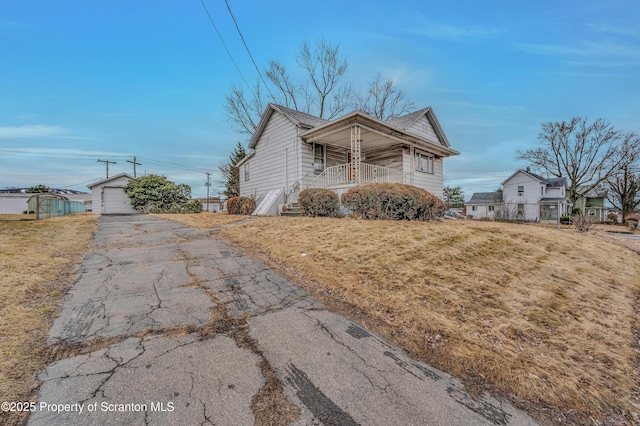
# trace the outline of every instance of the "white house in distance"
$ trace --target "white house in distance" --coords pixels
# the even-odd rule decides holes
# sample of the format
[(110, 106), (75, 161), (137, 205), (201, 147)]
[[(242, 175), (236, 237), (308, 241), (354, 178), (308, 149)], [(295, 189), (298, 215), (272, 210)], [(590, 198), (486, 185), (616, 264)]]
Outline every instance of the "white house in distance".
[(497, 210), (499, 211), (502, 206), (502, 191), (495, 191), (493, 192), (488, 192), (474, 193), (469, 201), (465, 204), (467, 217), (471, 217), (473, 219), (494, 219)]
[(240, 196), (255, 196), (258, 205), (256, 214), (279, 214), (279, 205), (296, 203), (299, 191), (308, 188), (328, 188), (340, 194), (352, 186), (373, 182), (407, 183), (422, 188), (441, 198), (443, 194), (443, 158), (460, 154), (452, 149), (430, 106), (399, 118), (382, 121), (358, 110), (334, 120), (326, 120), (278, 105), (269, 103), (249, 144), (251, 152), (238, 163), (240, 178)]
[[(482, 199), (487, 199), (490, 195), (499, 193), (475, 193), (467, 204), (467, 214), (475, 218), (493, 218), (500, 214), (505, 219), (514, 219), (527, 221), (556, 220), (560, 217), (571, 213), (572, 204), (567, 197), (567, 183), (565, 178), (545, 178), (533, 173), (528, 168), (525, 170), (519, 169), (503, 182), (502, 203), (485, 203), (487, 210), (484, 215), (480, 213), (480, 207), (484, 204), (477, 202)], [(473, 213), (477, 211), (479, 215)]]
[(92, 196), (92, 210), (94, 214), (123, 214), (140, 213), (131, 206), (130, 200), (125, 191), (124, 188), (130, 180), (135, 178), (127, 173), (123, 173), (92, 183), (86, 186), (91, 190)]

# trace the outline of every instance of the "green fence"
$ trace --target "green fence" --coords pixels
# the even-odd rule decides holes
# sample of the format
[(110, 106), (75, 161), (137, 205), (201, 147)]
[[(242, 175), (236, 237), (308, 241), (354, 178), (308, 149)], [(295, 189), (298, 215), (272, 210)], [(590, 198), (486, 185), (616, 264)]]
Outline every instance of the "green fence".
[(36, 215), (36, 219), (42, 219), (71, 214), (85, 212), (85, 206), (83, 202), (77, 201), (62, 200), (62, 199), (46, 197), (35, 197), (35, 199), (29, 201), (29, 209), (35, 211)]

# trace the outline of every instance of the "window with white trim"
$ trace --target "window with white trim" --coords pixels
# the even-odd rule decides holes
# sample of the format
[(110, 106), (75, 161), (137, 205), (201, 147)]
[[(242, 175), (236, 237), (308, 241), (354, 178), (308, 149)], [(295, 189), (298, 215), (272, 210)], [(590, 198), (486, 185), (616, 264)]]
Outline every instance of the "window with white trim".
[(313, 154), (314, 156), (313, 161), (314, 169), (314, 173), (318, 174), (322, 173), (325, 169), (325, 147), (324, 145), (313, 143)]
[(517, 187), (518, 195), (518, 196), (522, 196), (524, 193), (524, 187), (525, 186), (521, 185)]
[(245, 181), (249, 181), (250, 180), (249, 167), (249, 163), (245, 163), (243, 167), (244, 175), (244, 179)]
[(427, 173), (434, 173), (434, 156), (420, 153), (415, 153), (415, 170)]

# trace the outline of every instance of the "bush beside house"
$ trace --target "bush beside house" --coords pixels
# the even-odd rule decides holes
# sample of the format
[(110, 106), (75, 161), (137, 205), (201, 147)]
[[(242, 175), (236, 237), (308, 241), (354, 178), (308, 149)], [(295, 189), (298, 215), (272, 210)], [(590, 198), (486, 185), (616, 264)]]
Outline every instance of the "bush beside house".
[(443, 217), (446, 209), (445, 202), (423, 189), (414, 186), (403, 184), (373, 183), (366, 185), (352, 188), (342, 195), (342, 204), (355, 215), (364, 219), (418, 220), (424, 221), (438, 219)]
[(238, 196), (227, 199), (227, 210), (229, 214), (244, 215), (251, 215), (256, 208), (256, 203), (254, 199), (247, 197)]
[(340, 201), (337, 194), (331, 190), (318, 188), (309, 188), (300, 192), (298, 199), (301, 215), (315, 217), (338, 217), (340, 212)]

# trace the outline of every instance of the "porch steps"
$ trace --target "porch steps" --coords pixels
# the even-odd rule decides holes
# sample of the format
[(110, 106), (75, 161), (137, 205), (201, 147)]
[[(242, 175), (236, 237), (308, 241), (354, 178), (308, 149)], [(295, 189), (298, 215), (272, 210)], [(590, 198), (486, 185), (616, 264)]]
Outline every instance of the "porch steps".
[(300, 216), (300, 211), (299, 204), (294, 202), (291, 206), (287, 206), (287, 207), (286, 211), (282, 212), (281, 211), (281, 216), (286, 216), (291, 217)]

